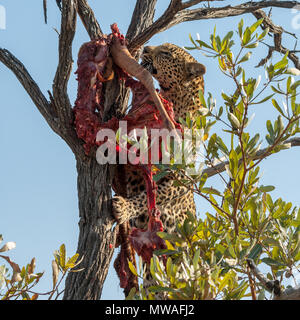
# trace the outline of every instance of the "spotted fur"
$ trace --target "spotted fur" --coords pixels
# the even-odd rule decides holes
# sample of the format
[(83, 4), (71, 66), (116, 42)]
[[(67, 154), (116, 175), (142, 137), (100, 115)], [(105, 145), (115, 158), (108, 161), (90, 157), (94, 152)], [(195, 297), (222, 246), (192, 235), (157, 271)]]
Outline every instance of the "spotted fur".
[[(176, 121), (181, 117), (185, 119), (187, 111), (191, 116), (200, 108), (199, 90), (204, 90), (204, 84), (203, 75), (205, 72), (205, 67), (194, 59), (191, 55), (181, 48), (172, 44), (166, 43), (159, 46), (148, 46), (144, 48), (142, 59), (142, 65), (158, 80), (163, 97), (172, 102)], [(147, 208), (147, 197), (144, 180), (136, 169), (132, 168), (131, 170), (127, 170), (124, 183), (126, 184), (126, 197), (116, 195), (113, 199), (113, 212), (116, 219), (119, 223), (123, 223), (129, 220), (133, 226), (140, 228), (146, 228), (148, 219)], [(175, 231), (176, 222), (182, 223), (186, 217), (186, 212), (189, 211), (194, 214), (196, 210), (194, 200), (193, 193), (184, 187), (174, 186), (171, 177), (165, 177), (158, 182), (157, 195), (157, 205), (161, 213), (161, 218), (166, 232), (171, 233)]]

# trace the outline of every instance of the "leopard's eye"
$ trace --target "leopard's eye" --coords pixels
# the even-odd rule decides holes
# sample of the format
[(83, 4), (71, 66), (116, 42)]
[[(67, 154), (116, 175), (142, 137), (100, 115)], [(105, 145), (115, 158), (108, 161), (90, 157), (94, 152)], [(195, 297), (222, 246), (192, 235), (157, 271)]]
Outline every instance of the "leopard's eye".
[(161, 52), (160, 50), (160, 55), (165, 57), (172, 58), (173, 58), (173, 56), (171, 52), (166, 50), (162, 50)]

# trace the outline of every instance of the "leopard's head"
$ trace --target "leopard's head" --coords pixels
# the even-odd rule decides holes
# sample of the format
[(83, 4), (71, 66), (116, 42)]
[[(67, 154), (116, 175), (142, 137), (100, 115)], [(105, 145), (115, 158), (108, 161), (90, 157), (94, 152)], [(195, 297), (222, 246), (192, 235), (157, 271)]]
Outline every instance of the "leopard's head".
[(166, 92), (169, 91), (178, 90), (178, 87), (187, 86), (194, 80), (201, 80), (203, 75), (206, 71), (205, 66), (198, 62), (188, 53), (183, 49), (173, 44), (165, 43), (158, 46), (146, 46), (143, 51), (141, 64), (145, 68), (157, 79), (162, 90)]

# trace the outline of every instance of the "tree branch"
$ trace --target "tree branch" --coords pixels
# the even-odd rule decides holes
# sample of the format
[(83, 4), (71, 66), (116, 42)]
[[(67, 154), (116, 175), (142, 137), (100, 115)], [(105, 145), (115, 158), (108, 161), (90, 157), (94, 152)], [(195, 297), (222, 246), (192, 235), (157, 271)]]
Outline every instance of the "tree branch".
[(270, 280), (265, 277), (259, 270), (255, 264), (253, 260), (248, 258), (249, 259), (246, 259), (248, 266), (253, 274), (259, 281), (262, 286), (268, 291), (274, 294), (273, 300), (300, 300), (300, 288), (289, 288), (284, 291), (283, 292), (281, 288), (278, 280)]
[(137, 0), (136, 3), (129, 27), (127, 31), (126, 37), (129, 42), (140, 33), (150, 26), (153, 22), (157, 0)]
[(259, 19), (263, 18), (264, 20), (262, 24), (262, 28), (264, 28), (264, 29), (268, 27), (271, 33), (273, 33), (274, 42), (274, 46), (271, 46), (267, 45), (269, 48), (268, 55), (260, 61), (260, 63), (256, 66), (259, 67), (265, 65), (266, 62), (271, 58), (274, 51), (284, 54), (289, 51), (288, 55), (289, 59), (293, 62), (295, 67), (300, 70), (300, 63), (299, 58), (294, 54), (296, 53), (290, 50), (289, 50), (282, 45), (282, 35), (283, 33), (287, 33), (295, 37), (296, 37), (295, 34), (292, 34), (286, 31), (280, 26), (275, 25), (271, 19), (270, 18), (263, 10), (259, 9), (251, 13), (258, 19)]
[(181, 0), (171, 0), (169, 5), (168, 7), (161, 17), (157, 20), (151, 25), (143, 32), (139, 34), (129, 43), (128, 48), (130, 52), (132, 52), (136, 50), (140, 47), (157, 33), (161, 32), (165, 25), (169, 24), (177, 13), (182, 9), (182, 4)]
[(53, 95), (55, 103), (56, 111), (61, 123), (67, 126), (69, 126), (73, 116), (72, 109), (69, 99), (67, 91), (68, 82), (72, 68), (73, 63), (72, 54), (72, 44), (75, 33), (76, 27), (76, 13), (74, 0), (67, 0), (63, 1), (62, 12), (61, 25), (61, 29), (59, 39), (59, 60), (57, 69), (53, 84)]
[[(241, 15), (247, 13), (251, 13), (259, 9), (270, 7), (291, 8), (300, 5), (299, 1), (259, 1), (256, 2), (252, 1), (235, 6), (218, 7), (200, 8), (187, 10), (187, 8), (205, 1), (202, 0), (191, 0), (184, 3), (180, 0), (172, 0), (169, 6), (162, 16), (157, 20), (143, 32), (136, 36), (129, 44), (129, 50), (132, 52), (149, 40), (156, 34), (166, 30), (180, 23), (189, 21), (200, 20), (214, 19), (235, 16)], [(223, 0), (214, 0), (218, 2)]]
[(65, 140), (77, 157), (84, 157), (84, 153), (81, 142), (78, 138), (72, 124), (73, 116), (72, 109), (67, 92), (68, 81), (72, 68), (72, 42), (75, 31), (76, 21), (76, 13), (74, 0), (67, 0), (63, 2), (62, 23), (59, 45), (59, 63), (53, 85), (53, 96), (48, 90), (50, 97), (50, 103), (45, 97), (22, 63), (12, 54), (7, 49), (0, 49), (0, 61), (10, 69), (16, 76), (52, 130)]
[(32, 78), (28, 72), (23, 64), (11, 53), (6, 49), (0, 48), (0, 61), (8, 68), (13, 72), (32, 100), (46, 121), (53, 130), (58, 133), (59, 129), (58, 124), (54, 119), (53, 110), (50, 103), (47, 100), (36, 83)]
[(104, 35), (99, 24), (95, 16), (93, 11), (88, 4), (87, 0), (77, 0), (77, 10), (78, 14), (81, 19), (83, 24), (89, 35), (91, 39), (97, 39)]
[(208, 2), (209, 5), (210, 2), (217, 1), (225, 1), (223, 0), (191, 0), (184, 2), (182, 5), (182, 9), (185, 9), (198, 4), (202, 2)]
[(66, 0), (62, 2), (61, 27), (59, 38), (59, 58), (57, 70), (53, 83), (53, 98), (50, 94), (50, 97), (60, 124), (60, 135), (68, 144), (76, 156), (84, 157), (84, 152), (82, 146), (82, 142), (78, 139), (73, 123), (74, 116), (68, 94), (68, 83), (73, 64), (72, 53), (72, 45), (76, 29), (76, 20), (77, 16), (76, 9), (77, 0)]
[(281, 291), (280, 284), (278, 280), (270, 280), (265, 277), (260, 271), (257, 267), (252, 259), (248, 258), (246, 261), (251, 272), (260, 282), (261, 284), (267, 291), (272, 293), (276, 296), (280, 295)]
[[(203, 174), (206, 173), (208, 177), (211, 177), (224, 171), (225, 171), (226, 164), (227, 165), (229, 165), (229, 161), (224, 161), (226, 162), (222, 162), (214, 166), (203, 170)], [(266, 154), (269, 148), (265, 148), (257, 152), (255, 156), (254, 155), (253, 160), (257, 160), (263, 158), (261, 157), (266, 157), (272, 154)], [(290, 143), (291, 145), (291, 147), (300, 146), (300, 137), (297, 137), (286, 140), (284, 143), (286, 144)]]
[(258, 1), (256, 2), (252, 1), (242, 4), (235, 6), (230, 6), (214, 8), (201, 8), (190, 10), (183, 10), (177, 13), (172, 20), (161, 29), (160, 32), (168, 29), (177, 24), (184, 22), (198, 20), (216, 19), (235, 16), (253, 12), (257, 10), (269, 7), (290, 8), (300, 5), (300, 1), (268, 1)]

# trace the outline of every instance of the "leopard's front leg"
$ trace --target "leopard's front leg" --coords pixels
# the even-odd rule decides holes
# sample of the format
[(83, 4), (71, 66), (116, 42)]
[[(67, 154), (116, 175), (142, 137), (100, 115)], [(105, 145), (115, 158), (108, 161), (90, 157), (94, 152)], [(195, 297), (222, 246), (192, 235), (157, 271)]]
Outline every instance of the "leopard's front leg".
[[(148, 212), (147, 203), (147, 196), (146, 192), (142, 192), (139, 194), (129, 198), (125, 198), (121, 196), (114, 196), (112, 200), (113, 204), (113, 214), (118, 223), (122, 224), (127, 221), (131, 220), (135, 220), (134, 226), (140, 228), (144, 228), (147, 218), (147, 210)], [(142, 224), (136, 223), (140, 220)]]
[[(187, 190), (185, 187), (174, 187), (172, 179), (165, 178), (157, 185), (156, 200), (157, 205), (161, 213), (161, 219), (164, 224), (171, 229), (175, 228), (175, 220), (181, 220), (179, 212), (183, 212), (188, 210), (192, 212), (195, 210), (192, 192)], [(146, 191), (143, 191), (134, 196), (127, 198), (120, 196), (115, 196), (113, 199), (113, 214), (118, 223), (123, 223), (129, 220), (133, 221), (132, 225), (138, 228), (146, 228), (148, 220), (147, 195)]]

